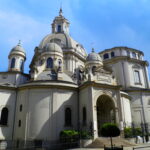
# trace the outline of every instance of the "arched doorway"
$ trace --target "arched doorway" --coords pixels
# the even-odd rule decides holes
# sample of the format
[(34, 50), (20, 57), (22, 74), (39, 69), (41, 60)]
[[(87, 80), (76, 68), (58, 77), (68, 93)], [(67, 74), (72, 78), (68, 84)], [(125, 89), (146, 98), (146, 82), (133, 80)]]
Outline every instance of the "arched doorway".
[(102, 95), (98, 98), (97, 103), (97, 119), (98, 133), (99, 137), (100, 135), (100, 130), (101, 126), (105, 123), (114, 123), (116, 122), (115, 113), (115, 106), (113, 101), (109, 96), (105, 95)]

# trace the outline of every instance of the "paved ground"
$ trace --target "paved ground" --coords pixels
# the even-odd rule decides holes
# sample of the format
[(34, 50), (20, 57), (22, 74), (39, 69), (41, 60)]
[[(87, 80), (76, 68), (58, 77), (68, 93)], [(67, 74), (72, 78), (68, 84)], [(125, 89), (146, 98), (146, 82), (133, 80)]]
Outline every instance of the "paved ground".
[[(135, 150), (150, 150), (150, 143), (146, 144), (148, 143), (144, 144), (142, 144), (138, 146), (135, 146), (135, 148), (134, 146)], [(73, 150), (105, 150), (102, 148), (78, 148), (76, 149), (70, 149)], [(129, 147), (125, 147), (122, 149), (127, 150), (133, 150), (133, 147)]]

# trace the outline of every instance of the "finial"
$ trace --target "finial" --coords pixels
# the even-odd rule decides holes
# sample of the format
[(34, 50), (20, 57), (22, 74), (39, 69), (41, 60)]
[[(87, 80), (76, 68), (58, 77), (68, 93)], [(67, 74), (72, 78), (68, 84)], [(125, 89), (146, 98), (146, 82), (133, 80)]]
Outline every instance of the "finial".
[(92, 52), (95, 52), (94, 48), (92, 48)]
[(92, 42), (91, 44), (92, 48), (92, 52), (95, 52), (94, 48), (92, 47), (94, 47), (94, 43)]
[(21, 46), (21, 40), (19, 40), (18, 45), (19, 46)]
[(61, 5), (59, 12), (59, 16), (62, 16), (63, 12), (62, 10), (62, 6)]

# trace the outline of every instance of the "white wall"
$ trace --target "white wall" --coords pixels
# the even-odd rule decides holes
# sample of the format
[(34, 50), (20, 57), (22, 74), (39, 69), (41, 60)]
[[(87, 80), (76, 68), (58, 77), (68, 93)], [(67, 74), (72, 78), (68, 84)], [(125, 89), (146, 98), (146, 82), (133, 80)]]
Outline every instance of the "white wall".
[(0, 140), (5, 140), (3, 139), (12, 140), (13, 129), (14, 119), (15, 106), (16, 100), (16, 92), (12, 90), (8, 90), (0, 89), (0, 114), (1, 116), (1, 112), (4, 107), (7, 107), (9, 112), (8, 113), (8, 122), (7, 126), (2, 126), (1, 124), (0, 133)]
[[(19, 109), (19, 106), (22, 101), (24, 111), (22, 114), (17, 112), (16, 113), (15, 133), (15, 139), (21, 139), (26, 138), (26, 140), (40, 139), (51, 140), (49, 141), (58, 140), (59, 138), (59, 134), (61, 130), (66, 129), (77, 129), (78, 114), (77, 103), (78, 99), (77, 96), (77, 92), (69, 90), (57, 89), (46, 88), (42, 89), (38, 88), (40, 89), (33, 89), (21, 91), (19, 93), (20, 97), (19, 95), (17, 102), (17, 109)], [(66, 107), (70, 107), (72, 111), (72, 126), (70, 127), (65, 127), (64, 116), (64, 111)], [(22, 126), (18, 129), (18, 122), (20, 118), (22, 120), (22, 124), (25, 124), (26, 127)], [(21, 134), (24, 132), (26, 134)]]

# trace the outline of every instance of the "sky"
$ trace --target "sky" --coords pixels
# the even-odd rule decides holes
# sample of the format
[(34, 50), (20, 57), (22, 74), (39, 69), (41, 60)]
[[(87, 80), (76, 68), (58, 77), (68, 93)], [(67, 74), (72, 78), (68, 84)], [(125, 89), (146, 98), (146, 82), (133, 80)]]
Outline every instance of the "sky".
[(150, 0), (0, 0), (0, 71), (7, 71), (8, 67), (8, 56), (11, 49), (18, 44), (18, 41), (21, 40), (24, 48), (26, 52), (27, 59), (25, 65), (25, 73), (28, 73), (30, 63), (34, 54), (34, 49), (47, 34), (51, 33), (51, 24), (55, 16), (57, 16), (61, 5), (62, 5), (63, 13), (65, 17), (69, 20), (70, 24), (70, 35), (77, 41), (83, 45), (87, 52), (87, 53), (91, 52), (92, 47), (94, 47), (95, 51), (99, 52), (106, 49), (118, 46), (125, 46), (143, 51), (145, 55), (145, 59), (150, 62)]

